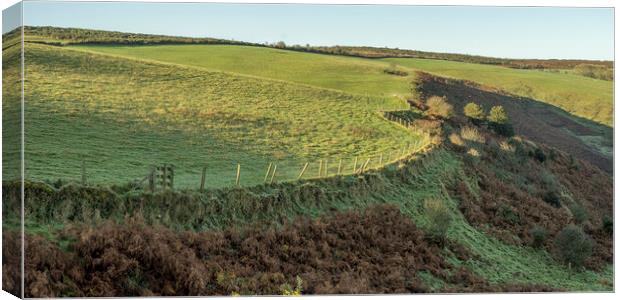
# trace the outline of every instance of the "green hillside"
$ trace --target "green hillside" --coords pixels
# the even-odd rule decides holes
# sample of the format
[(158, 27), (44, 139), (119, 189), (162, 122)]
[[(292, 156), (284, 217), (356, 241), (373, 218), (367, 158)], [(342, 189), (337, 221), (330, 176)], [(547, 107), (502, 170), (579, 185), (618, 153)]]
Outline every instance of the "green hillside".
[[(592, 120), (610, 126), (613, 122), (613, 110), (612, 81), (599, 80), (577, 75), (550, 71), (515, 69), (505, 67), (441, 60), (405, 58), (368, 59), (290, 51), (269, 48), (232, 45), (176, 45), (154, 46), (108, 46), (79, 45), (70, 47), (83, 50), (143, 59), (148, 59), (224, 71), (292, 81), (341, 90), (352, 93), (385, 96), (397, 95), (402, 96), (409, 95), (409, 83), (416, 70), (426, 71), (437, 75), (469, 80), (522, 96), (528, 97), (557, 106), (577, 116)], [(407, 72), (409, 76), (394, 76), (383, 72), (394, 65)]]
[(405, 97), (409, 94), (411, 77), (390, 75), (383, 72), (387, 65), (379, 61), (341, 56), (315, 54), (261, 47), (218, 45), (174, 45), (152, 46), (94, 46), (76, 45), (68, 48), (84, 50), (135, 58), (146, 59), (205, 68), (210, 69), (282, 80), (313, 85), (319, 87), (342, 90), (349, 93), (378, 96), (392, 96), (397, 95)]
[(198, 187), (203, 166), (207, 166), (207, 186), (228, 186), (234, 184), (237, 164), (241, 164), (241, 185), (261, 184), (270, 161), (278, 165), (276, 180), (295, 180), (305, 162), (311, 163), (306, 177), (318, 176), (318, 160), (328, 160), (329, 172), (336, 173), (337, 161), (343, 158), (343, 172), (351, 172), (354, 157), (358, 156), (361, 163), (369, 157), (374, 157), (370, 165), (375, 166), (382, 152), (388, 160), (404, 147), (420, 145), (422, 137), (384, 119), (378, 111), (406, 108), (404, 101), (393, 98), (374, 98), (291, 83), (162, 64), (144, 62), (81, 52), (63, 48), (27, 43), (26, 54), (28, 80), (26, 84), (26, 152), (27, 178), (36, 180), (81, 179), (81, 161), (85, 161), (88, 180), (95, 183), (120, 183), (146, 176), (151, 165), (169, 163), (176, 165), (175, 184), (182, 187)]
[(404, 58), (390, 58), (383, 61), (406, 67), (418, 69), (437, 75), (472, 81), (484, 85), (495, 87), (520, 96), (528, 97), (557, 106), (577, 116), (592, 120), (609, 126), (613, 126), (613, 81), (600, 80), (572, 74), (535, 70), (514, 69), (496, 66), (439, 60)]

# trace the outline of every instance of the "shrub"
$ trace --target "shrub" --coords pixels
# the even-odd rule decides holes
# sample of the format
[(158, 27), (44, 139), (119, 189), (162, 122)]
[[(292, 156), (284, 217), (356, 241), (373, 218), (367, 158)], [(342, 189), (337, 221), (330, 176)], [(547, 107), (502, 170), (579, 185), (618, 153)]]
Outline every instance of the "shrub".
[(545, 245), (544, 244), (548, 237), (548, 230), (543, 227), (536, 225), (531, 229), (530, 233), (532, 237), (531, 247), (535, 248), (541, 248)]
[(569, 205), (569, 208), (571, 212), (576, 223), (581, 223), (585, 222), (588, 218), (588, 214), (584, 207), (576, 203)]
[(482, 108), (482, 107), (475, 103), (471, 102), (464, 106), (464, 115), (470, 119), (474, 124), (480, 124), (485, 118), (485, 114)]
[(543, 201), (557, 208), (559, 208), (561, 205), (561, 201), (559, 196), (556, 192), (552, 191), (548, 191), (542, 196)]
[(453, 116), (453, 109), (452, 105), (448, 103), (446, 97), (433, 96), (428, 99), (426, 104), (427, 106), (426, 114), (433, 117), (447, 119)]
[(509, 206), (504, 204), (501, 204), (499, 210), (499, 211), (501, 218), (508, 222), (508, 223), (515, 224), (519, 223), (520, 219), (519, 215)]
[(427, 199), (424, 204), (425, 210), (426, 215), (428, 219), (427, 230), (426, 230), (431, 241), (440, 244), (444, 243), (446, 239), (448, 231), (451, 225), (452, 217), (446, 205), (439, 199)]
[(609, 216), (604, 216), (602, 219), (602, 228), (606, 233), (611, 234), (612, 234), (614, 229), (613, 226), (613, 219)]
[(546, 155), (543, 150), (539, 149), (541, 148), (536, 148), (532, 154), (533, 157), (537, 160), (542, 163), (546, 161), (547, 158)]
[(475, 127), (470, 127), (469, 126), (461, 128), (460, 133), (461, 137), (466, 140), (479, 143), (483, 143), (485, 142), (485, 138), (484, 137)]
[(490, 111), (487, 119), (491, 122), (501, 124), (505, 124), (509, 122), (509, 120), (507, 114), (502, 106), (493, 106)]
[(589, 64), (579, 64), (574, 67), (574, 72), (580, 75), (597, 79), (606, 80), (610, 81), (613, 80), (613, 69), (609, 68), (605, 66)]
[(490, 128), (494, 130), (498, 134), (509, 137), (514, 135), (514, 129), (510, 123), (509, 119), (507, 114), (502, 106), (495, 106), (491, 108), (491, 109), (487, 118), (489, 122)]
[(555, 239), (554, 243), (558, 257), (562, 263), (566, 263), (575, 267), (581, 267), (587, 258), (591, 255), (592, 249), (592, 244), (589, 238), (580, 227), (573, 225), (569, 225), (558, 233)]

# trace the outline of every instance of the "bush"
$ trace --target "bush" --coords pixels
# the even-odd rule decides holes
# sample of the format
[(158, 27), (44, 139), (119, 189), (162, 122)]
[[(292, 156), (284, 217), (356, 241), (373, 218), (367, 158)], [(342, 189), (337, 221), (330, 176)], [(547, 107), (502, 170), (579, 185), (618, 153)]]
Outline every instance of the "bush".
[(547, 158), (544, 152), (544, 151), (539, 148), (536, 148), (532, 154), (533, 157), (537, 160), (542, 163), (546, 161)]
[(548, 191), (542, 196), (543, 201), (557, 208), (559, 208), (561, 205), (561, 201), (559, 196), (556, 192), (552, 191)]
[(614, 231), (613, 224), (613, 219), (609, 216), (604, 216), (602, 220), (602, 228), (605, 232), (609, 234), (613, 234), (613, 229)]
[(485, 118), (485, 114), (482, 108), (482, 107), (475, 103), (471, 102), (464, 106), (464, 115), (470, 119), (473, 123), (478, 125), (482, 123), (483, 122)]
[(588, 219), (588, 214), (584, 207), (576, 203), (570, 205), (569, 208), (572, 214), (575, 221), (575, 222), (580, 224), (584, 222)]
[(536, 225), (531, 229), (530, 233), (532, 237), (531, 247), (535, 248), (541, 248), (545, 245), (544, 244), (548, 237), (548, 230), (540, 226)]
[(581, 267), (587, 258), (591, 255), (592, 249), (592, 244), (589, 237), (586, 235), (580, 227), (573, 225), (569, 225), (558, 233), (555, 239), (554, 243), (558, 257), (561, 262), (577, 267)]
[(438, 118), (449, 119), (453, 114), (453, 106), (448, 103), (446, 97), (433, 96), (428, 99), (426, 104), (427, 106), (426, 114), (433, 117)]
[(509, 119), (507, 114), (502, 106), (494, 106), (490, 111), (487, 119), (489, 123), (490, 128), (494, 130), (498, 134), (508, 137), (514, 136), (514, 129), (510, 123)]
[(491, 122), (501, 124), (505, 124), (509, 122), (509, 118), (508, 118), (507, 114), (502, 106), (493, 106), (490, 111), (487, 119)]
[(428, 219), (427, 230), (426, 230), (430, 240), (436, 243), (442, 244), (446, 241), (447, 233), (451, 225), (452, 217), (448, 209), (445, 204), (441, 200), (437, 199), (427, 199), (424, 204), (425, 210), (426, 215)]

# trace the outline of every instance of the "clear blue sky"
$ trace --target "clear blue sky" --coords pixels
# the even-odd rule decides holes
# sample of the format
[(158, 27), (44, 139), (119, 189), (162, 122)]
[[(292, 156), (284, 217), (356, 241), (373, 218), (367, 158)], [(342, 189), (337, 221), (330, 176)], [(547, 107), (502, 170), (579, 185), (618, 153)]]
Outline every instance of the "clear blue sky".
[(185, 36), (226, 38), (251, 42), (273, 42), (281, 40), (288, 44), (382, 46), (419, 50), (518, 58), (550, 58), (613, 59), (613, 8), (548, 8), (447, 6), (393, 6), (298, 5), (181, 3), (47, 2), (24, 2), (24, 24), (39, 26), (45, 25)]

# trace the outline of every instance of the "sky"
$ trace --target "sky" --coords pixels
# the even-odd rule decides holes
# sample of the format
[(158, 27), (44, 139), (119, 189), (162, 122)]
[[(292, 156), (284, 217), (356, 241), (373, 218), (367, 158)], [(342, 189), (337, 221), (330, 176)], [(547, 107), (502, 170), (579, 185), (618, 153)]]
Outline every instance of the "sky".
[[(195, 37), (212, 37), (259, 43), (282, 41), (289, 44), (372, 46), (514, 58), (540, 58), (614, 60), (613, 8), (508, 7), (454, 6), (344, 5), (264, 4), (107, 2), (48, 2), (30, 1), (24, 3), (24, 24), (34, 26), (58, 26)], [(9, 30), (3, 21), (3, 33)]]

